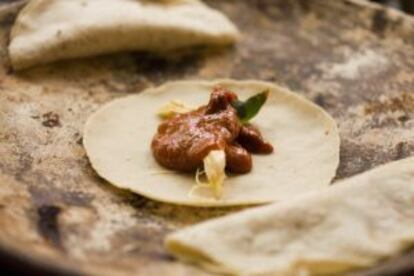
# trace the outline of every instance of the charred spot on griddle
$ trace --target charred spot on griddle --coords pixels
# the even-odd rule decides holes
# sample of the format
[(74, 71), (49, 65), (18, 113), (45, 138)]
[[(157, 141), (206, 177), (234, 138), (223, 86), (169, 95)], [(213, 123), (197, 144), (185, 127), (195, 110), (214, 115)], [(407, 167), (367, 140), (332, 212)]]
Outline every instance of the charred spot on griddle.
[(61, 239), (58, 221), (58, 217), (61, 212), (61, 208), (57, 206), (51, 205), (41, 205), (37, 210), (38, 219), (37, 224), (38, 230), (41, 236), (44, 238), (54, 246), (62, 249)]
[(314, 98), (314, 102), (318, 105), (322, 107), (326, 107), (326, 101), (324, 95), (320, 94), (319, 94)]
[(76, 144), (82, 146), (83, 144), (83, 137), (81, 133), (77, 132), (73, 135), (74, 140)]
[(60, 118), (58, 114), (54, 112), (48, 112), (42, 115), (42, 125), (46, 127), (52, 128), (57, 127), (61, 127), (61, 125)]
[(410, 143), (406, 141), (402, 141), (398, 143), (397, 143), (392, 151), (394, 155), (393, 158), (393, 160), (398, 160), (406, 158), (412, 155), (414, 151), (414, 144), (410, 144)]
[(37, 206), (43, 206), (54, 205), (51, 203), (58, 202), (72, 206), (89, 207), (91, 202), (94, 198), (94, 196), (80, 191), (69, 191), (62, 189), (56, 188), (51, 182), (47, 186), (33, 185), (29, 186), (29, 191), (33, 201)]
[(142, 209), (146, 207), (148, 207), (148, 205), (150, 202), (149, 200), (142, 196), (136, 194), (130, 193), (129, 193), (124, 196), (124, 202), (133, 207), (136, 209)]
[(298, 3), (302, 11), (305, 11), (303, 12), (307, 13), (311, 11), (311, 5), (310, 1), (306, 0), (298, 0)]
[(147, 252), (145, 255), (152, 259), (156, 260), (154, 261), (172, 262), (176, 260), (171, 254), (169, 254), (166, 252), (153, 251), (151, 252)]
[(388, 22), (386, 14), (386, 10), (382, 9), (375, 12), (372, 19), (372, 23), (371, 27), (374, 32), (381, 36), (383, 35), (387, 27)]
[(0, 25), (1, 27), (5, 27), (7, 28), (13, 24), (17, 15), (18, 14), (13, 13), (9, 13), (1, 17), (0, 21)]
[(193, 47), (194, 51), (187, 51), (172, 53), (169, 57), (150, 53), (134, 53), (133, 55), (135, 70), (137, 73), (146, 75), (151, 79), (157, 81), (162, 80), (164, 75), (173, 75), (177, 77), (181, 77), (193, 72), (197, 72), (202, 65), (203, 57), (202, 53), (204, 48)]
[(397, 118), (401, 123), (404, 123), (410, 120), (410, 117), (406, 114), (402, 115)]

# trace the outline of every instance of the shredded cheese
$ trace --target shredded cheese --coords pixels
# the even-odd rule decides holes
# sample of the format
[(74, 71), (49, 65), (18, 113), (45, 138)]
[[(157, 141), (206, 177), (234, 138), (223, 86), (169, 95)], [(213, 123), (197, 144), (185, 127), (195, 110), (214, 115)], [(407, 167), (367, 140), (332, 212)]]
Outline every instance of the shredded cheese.
[(214, 199), (212, 198), (207, 197), (199, 196), (203, 193), (199, 191), (203, 189), (210, 190), (210, 188), (211, 188), (209, 184), (201, 181), (200, 178), (201, 175), (205, 175), (205, 172), (199, 169), (196, 171), (195, 178), (196, 185), (193, 186), (187, 195), (191, 198), (197, 199), (205, 201), (205, 200), (209, 201)]
[[(214, 197), (217, 200), (222, 197), (222, 191), (223, 183), (226, 177), (225, 172), (225, 154), (223, 150), (213, 150), (205, 157), (203, 161), (204, 165), (204, 171), (198, 169), (195, 175), (196, 186), (195, 184), (188, 194), (191, 197), (195, 197), (195, 193), (200, 189), (209, 189), (213, 191)], [(205, 182), (201, 181), (199, 177), (203, 175), (206, 175), (207, 181)]]
[(189, 106), (177, 100), (172, 100), (167, 104), (163, 106), (157, 111), (157, 115), (161, 117), (162, 119), (166, 119), (170, 118), (175, 115), (178, 114), (189, 112), (195, 109), (195, 108)]
[(225, 172), (225, 165), (226, 163), (225, 158), (225, 154), (223, 150), (213, 150), (205, 157), (203, 161), (204, 165), (204, 170), (209, 184), (212, 188), (214, 192), (215, 198), (217, 199), (221, 198), (222, 194), (222, 187), (225, 177), (226, 177)]

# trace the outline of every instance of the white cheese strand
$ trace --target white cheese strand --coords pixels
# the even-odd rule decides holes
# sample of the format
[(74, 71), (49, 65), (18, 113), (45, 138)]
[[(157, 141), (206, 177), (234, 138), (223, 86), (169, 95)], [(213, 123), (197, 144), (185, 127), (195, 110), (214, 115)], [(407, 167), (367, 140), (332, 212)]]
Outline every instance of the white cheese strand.
[(226, 163), (224, 150), (213, 150), (205, 157), (203, 161), (204, 165), (204, 170), (209, 184), (212, 188), (214, 192), (215, 199), (220, 199), (222, 195), (222, 189), (224, 180), (226, 176), (225, 173), (225, 167)]
[[(223, 150), (213, 150), (205, 157), (203, 161), (204, 165), (204, 170), (199, 169), (196, 171), (195, 178), (196, 185), (193, 186), (189, 193), (189, 198), (197, 198), (205, 200), (212, 200), (212, 198), (199, 197), (195, 194), (201, 189), (211, 189), (213, 192), (215, 200), (219, 200), (222, 196), (222, 191), (223, 183), (226, 177), (225, 170), (225, 154)], [(205, 182), (201, 181), (199, 177), (203, 175), (206, 175), (207, 181)]]

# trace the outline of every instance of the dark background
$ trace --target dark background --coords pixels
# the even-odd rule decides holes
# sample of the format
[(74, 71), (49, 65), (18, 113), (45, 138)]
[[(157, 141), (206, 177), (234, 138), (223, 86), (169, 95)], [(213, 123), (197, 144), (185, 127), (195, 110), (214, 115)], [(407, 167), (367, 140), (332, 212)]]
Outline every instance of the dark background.
[(392, 6), (396, 8), (401, 9), (407, 12), (408, 13), (414, 14), (414, 1), (412, 0), (371, 0), (371, 1)]

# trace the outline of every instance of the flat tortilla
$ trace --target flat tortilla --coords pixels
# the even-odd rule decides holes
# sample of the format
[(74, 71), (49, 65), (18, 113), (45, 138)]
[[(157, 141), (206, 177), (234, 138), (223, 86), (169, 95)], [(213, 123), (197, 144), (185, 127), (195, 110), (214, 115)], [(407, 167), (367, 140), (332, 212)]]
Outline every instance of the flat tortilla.
[(355, 268), (368, 266), (383, 258), (398, 253), (414, 242), (414, 157), (382, 166), (336, 184), (320, 193), (313, 193), (280, 203), (252, 209), (232, 215), (203, 223), (175, 233), (168, 237), (166, 241), (167, 249), (176, 256), (184, 260), (193, 262), (212, 270), (241, 275), (307, 275), (340, 273)]
[[(254, 81), (219, 80), (221, 81), (192, 81), (172, 82), (156, 88), (149, 89), (139, 94), (115, 100), (107, 104), (90, 117), (85, 126), (83, 140), (86, 151), (93, 167), (99, 175), (119, 188), (124, 188), (153, 199), (165, 202), (196, 206), (223, 206), (247, 204), (257, 204), (283, 200), (312, 191), (319, 191), (327, 188), (336, 171), (339, 161), (339, 136), (335, 121), (321, 108), (294, 93), (270, 83)], [(183, 174), (167, 170), (157, 164), (152, 155), (150, 145), (160, 121), (156, 113), (159, 108), (172, 100), (179, 100), (191, 106), (198, 106), (206, 104), (215, 85), (227, 87), (238, 94), (240, 99), (244, 99), (266, 89), (270, 89), (270, 96), (257, 117), (252, 121), (261, 131), (266, 139), (275, 146), (275, 153), (268, 155), (253, 155), (253, 170), (249, 174), (229, 176), (224, 183), (222, 199), (217, 200), (206, 192), (198, 197), (189, 197), (189, 192), (195, 183), (194, 174)]]
[(40, 64), (66, 59), (90, 56), (114, 52), (134, 50), (161, 52), (198, 45), (224, 45), (234, 43), (239, 37), (237, 29), (223, 14), (208, 7), (200, 1), (194, 0), (145, 1), (141, 0), (31, 0), (19, 14), (12, 29), (9, 50), (12, 66), (17, 70)]

